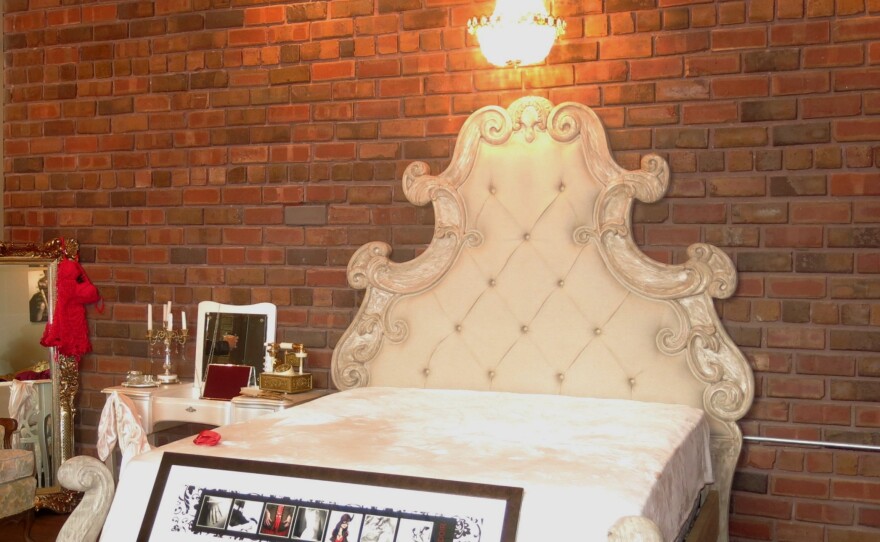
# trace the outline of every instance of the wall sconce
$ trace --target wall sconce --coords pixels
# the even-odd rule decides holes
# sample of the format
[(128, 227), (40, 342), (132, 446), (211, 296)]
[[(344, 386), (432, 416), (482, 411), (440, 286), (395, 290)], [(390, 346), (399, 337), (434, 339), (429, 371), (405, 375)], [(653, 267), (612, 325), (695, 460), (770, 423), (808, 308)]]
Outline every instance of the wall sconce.
[(516, 67), (539, 63), (545, 59), (558, 36), (564, 34), (566, 23), (561, 19), (550, 16), (542, 0), (497, 0), (495, 10), (491, 16), (475, 17), (468, 22), (468, 31), (477, 36), (482, 52), (489, 62), (500, 67), (512, 66)]

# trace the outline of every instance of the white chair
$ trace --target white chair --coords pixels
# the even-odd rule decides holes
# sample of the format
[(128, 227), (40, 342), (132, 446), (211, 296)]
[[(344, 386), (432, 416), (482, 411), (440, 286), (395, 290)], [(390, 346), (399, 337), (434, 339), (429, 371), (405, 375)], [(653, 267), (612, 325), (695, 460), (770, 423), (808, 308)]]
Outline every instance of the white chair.
[[(33, 451), (34, 455), (36, 476), (40, 487), (46, 487), (52, 485), (49, 462), (48, 441), (44, 439), (44, 428), (47, 417), (51, 416), (51, 386), (35, 386), (34, 381), (24, 381), (14, 380), (10, 391), (9, 410), (10, 414), (19, 424), (18, 434), (13, 439), (14, 447)], [(49, 393), (47, 401), (45, 396), (47, 389)]]

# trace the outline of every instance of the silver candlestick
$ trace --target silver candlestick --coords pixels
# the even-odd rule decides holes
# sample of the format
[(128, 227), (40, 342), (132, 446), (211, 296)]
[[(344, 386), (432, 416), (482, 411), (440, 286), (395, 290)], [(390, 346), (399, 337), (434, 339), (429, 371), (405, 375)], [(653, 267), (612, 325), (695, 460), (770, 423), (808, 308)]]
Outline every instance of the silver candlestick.
[(162, 367), (162, 372), (155, 376), (160, 383), (165, 384), (178, 383), (179, 381), (174, 363), (172, 361), (172, 344), (175, 344), (182, 348), (186, 341), (188, 334), (187, 329), (176, 330), (172, 329), (147, 330), (147, 338), (151, 346), (161, 343), (164, 343), (164, 361)]

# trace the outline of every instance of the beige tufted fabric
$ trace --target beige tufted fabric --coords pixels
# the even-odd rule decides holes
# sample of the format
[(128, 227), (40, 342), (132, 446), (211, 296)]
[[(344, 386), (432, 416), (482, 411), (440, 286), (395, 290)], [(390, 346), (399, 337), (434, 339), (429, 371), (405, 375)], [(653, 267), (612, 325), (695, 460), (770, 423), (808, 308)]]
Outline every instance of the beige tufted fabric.
[(682, 403), (706, 410), (713, 430), (713, 463), (725, 510), (734, 464), (743, 439), (735, 422), (746, 413), (753, 397), (752, 371), (717, 319), (711, 298), (729, 296), (735, 288), (736, 277), (730, 260), (713, 246), (698, 244), (689, 249), (690, 260), (682, 265), (663, 265), (644, 256), (631, 237), (630, 218), (633, 200), (657, 201), (668, 186), (668, 167), (660, 157), (646, 156), (639, 172), (624, 171), (611, 158), (602, 126), (591, 109), (571, 102), (554, 107), (545, 99), (531, 97), (518, 100), (506, 110), (490, 106), (474, 113), (461, 129), (451, 165), (438, 176), (429, 175), (425, 163), (412, 163), (402, 181), (407, 198), (417, 205), (434, 204), (436, 226), (433, 241), (423, 254), (408, 263), (391, 263), (385, 243), (368, 243), (354, 255), (347, 270), (350, 284), (367, 290), (361, 310), (334, 350), (332, 376), (340, 389), (368, 385), (511, 391)]
[[(401, 298), (390, 312), (390, 318), (407, 324), (407, 340), (387, 343), (371, 365), (371, 383), (377, 385), (485, 389), (678, 402), (701, 407), (701, 384), (690, 377), (682, 352), (667, 357), (654, 344), (660, 329), (676, 327), (676, 317), (668, 303), (648, 300), (626, 289), (607, 271), (596, 242), (576, 243), (573, 232), (581, 226), (595, 227), (591, 211), (602, 184), (593, 177), (577, 178), (585, 169), (576, 144), (552, 145), (547, 134), (540, 134), (534, 143), (526, 143), (520, 132), (502, 150), (483, 143), (471, 178), (460, 189), (468, 212), (468, 229), (483, 240), (475, 246), (465, 245), (442, 281), (424, 294)], [(686, 376), (688, 391), (669, 387)]]
[[(23, 512), (28, 512), (33, 509), (36, 490), (36, 479), (34, 475), (34, 452), (29, 450), (4, 448), (8, 441), (5, 429), (9, 426), (13, 431), (17, 425), (13, 419), (3, 419), (3, 424), (0, 428), (0, 442), (4, 442), (0, 449), (0, 520), (12, 517)], [(31, 517), (29, 514), (26, 519), (26, 534), (29, 530)]]

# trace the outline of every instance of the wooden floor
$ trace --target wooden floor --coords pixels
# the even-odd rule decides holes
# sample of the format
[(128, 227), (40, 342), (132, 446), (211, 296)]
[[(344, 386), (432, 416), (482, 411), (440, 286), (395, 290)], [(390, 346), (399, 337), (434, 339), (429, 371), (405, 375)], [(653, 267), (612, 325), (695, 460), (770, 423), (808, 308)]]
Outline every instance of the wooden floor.
[[(33, 542), (54, 542), (62, 526), (68, 515), (64, 514), (58, 514), (47, 511), (42, 511), (35, 514), (35, 520), (31, 529), (30, 537)], [(7, 525), (0, 526), (0, 539), (4, 542), (17, 542), (25, 540), (23, 530), (23, 523)]]

